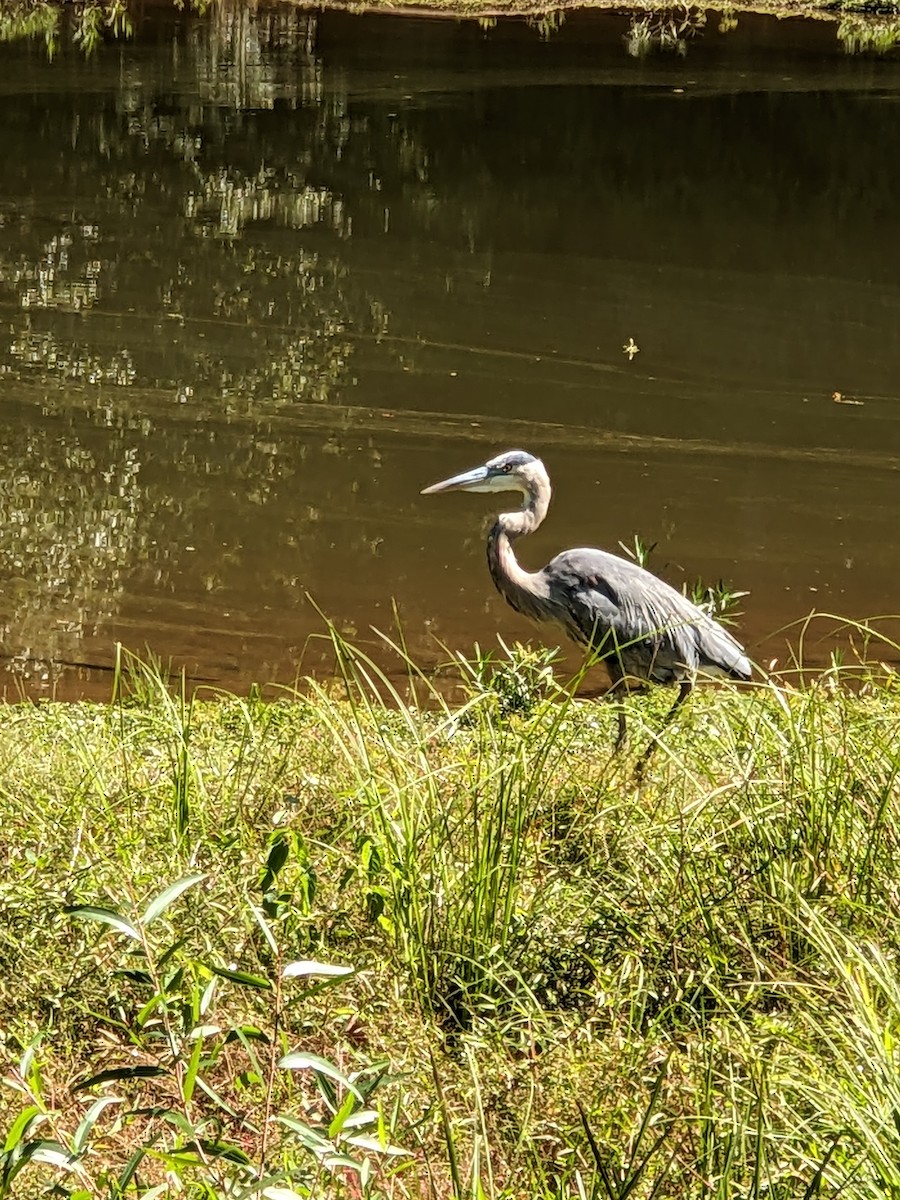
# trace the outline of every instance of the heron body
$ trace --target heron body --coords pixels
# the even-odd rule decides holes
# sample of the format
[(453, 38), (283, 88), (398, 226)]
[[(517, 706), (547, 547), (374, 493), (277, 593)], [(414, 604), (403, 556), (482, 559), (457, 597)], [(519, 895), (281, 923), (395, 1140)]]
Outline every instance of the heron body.
[[(688, 693), (698, 673), (749, 681), (752, 669), (742, 647), (721, 625), (674, 588), (635, 563), (599, 549), (581, 548), (563, 551), (536, 573), (521, 568), (512, 546), (516, 539), (536, 530), (546, 516), (552, 489), (542, 461), (523, 451), (509, 451), (474, 469), (422, 490), (426, 494), (455, 490), (486, 492), (517, 491), (523, 496), (520, 510), (499, 514), (487, 538), (488, 567), (497, 589), (514, 609), (535, 621), (557, 621), (573, 640), (589, 647), (607, 667), (615, 690), (621, 693), (631, 680), (654, 684), (681, 684), (679, 695), (666, 718), (667, 722)], [(624, 710), (620, 709), (618, 746), (625, 736)]]

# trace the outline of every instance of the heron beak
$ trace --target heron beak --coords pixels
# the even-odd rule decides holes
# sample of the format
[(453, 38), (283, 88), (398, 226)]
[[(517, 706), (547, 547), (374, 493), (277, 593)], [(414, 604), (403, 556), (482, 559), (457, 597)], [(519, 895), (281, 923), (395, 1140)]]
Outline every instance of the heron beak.
[(422, 489), (421, 494), (432, 494), (454, 490), (485, 491), (493, 489), (484, 486), (490, 475), (489, 469), (484, 465), (460, 474)]

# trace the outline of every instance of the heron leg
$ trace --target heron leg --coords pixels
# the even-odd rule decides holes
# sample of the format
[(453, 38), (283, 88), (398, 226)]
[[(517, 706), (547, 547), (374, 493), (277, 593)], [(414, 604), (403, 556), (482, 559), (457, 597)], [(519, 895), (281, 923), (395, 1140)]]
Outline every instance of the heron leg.
[(624, 679), (620, 677), (614, 682), (610, 692), (614, 699), (617, 711), (617, 736), (614, 745), (614, 754), (619, 752), (623, 747), (626, 741), (627, 735), (626, 706), (625, 702), (628, 694), (628, 688)]
[(638, 762), (636, 769), (636, 775), (640, 778), (647, 763), (658, 743), (658, 734), (669, 725), (679, 707), (683, 704), (690, 694), (693, 688), (693, 682), (689, 678), (680, 682), (678, 695), (662, 722), (657, 734), (650, 743)]
[(618, 698), (617, 716), (618, 730), (616, 740), (614, 746), (614, 752), (618, 753), (624, 745), (627, 737), (627, 727), (624, 697)]

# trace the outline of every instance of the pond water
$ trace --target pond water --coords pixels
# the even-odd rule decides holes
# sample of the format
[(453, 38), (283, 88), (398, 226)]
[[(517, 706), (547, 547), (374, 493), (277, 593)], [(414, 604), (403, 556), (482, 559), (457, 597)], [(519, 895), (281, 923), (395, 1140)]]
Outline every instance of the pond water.
[(513, 446), (543, 456), (556, 487), (549, 520), (520, 553), (535, 568), (564, 546), (657, 541), (651, 567), (675, 584), (698, 576), (748, 590), (740, 632), (755, 657), (785, 656), (783, 627), (817, 608), (859, 618), (900, 611), (900, 238), (898, 234), (900, 57), (849, 54), (832, 23), (711, 15), (684, 23), (606, 13), (571, 13), (562, 23), (482, 22), (225, 6), (209, 21), (146, 16), (133, 39), (85, 55), (63, 37), (51, 61), (41, 41), (0, 45), (0, 446), (0, 626), (7, 693), (102, 694), (117, 640), (227, 688), (291, 679), (321, 662), (319, 607), (365, 644), (399, 612), (412, 653), (426, 665), (473, 644), (541, 637), (494, 594), (481, 549), (490, 496), (420, 497), (419, 488)]

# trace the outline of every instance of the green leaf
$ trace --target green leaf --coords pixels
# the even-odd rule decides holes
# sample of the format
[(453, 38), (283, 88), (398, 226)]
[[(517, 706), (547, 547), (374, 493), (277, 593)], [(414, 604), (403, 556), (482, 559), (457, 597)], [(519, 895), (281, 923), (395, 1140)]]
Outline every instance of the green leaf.
[(192, 1098), (199, 1068), (203, 1045), (203, 1037), (199, 1036), (195, 1041), (183, 1082), (182, 1091), (185, 1102), (189, 1104)]
[(371, 1109), (358, 1110), (345, 1120), (343, 1126), (344, 1129), (359, 1129), (360, 1127), (372, 1125), (379, 1121), (379, 1115), (378, 1111)]
[[(124, 1168), (117, 1182), (118, 1194), (123, 1193), (131, 1181), (137, 1168), (145, 1155), (146, 1151), (142, 1146), (133, 1154)], [(146, 1200), (146, 1192), (144, 1198)]]
[(296, 977), (314, 977), (323, 978), (343, 976), (354, 973), (355, 968), (348, 966), (333, 965), (313, 960), (300, 960), (288, 964), (283, 968), (283, 978)]
[(30, 1105), (23, 1110), (14, 1121), (8, 1132), (4, 1146), (4, 1152), (8, 1153), (18, 1146), (21, 1140), (37, 1125), (46, 1118), (41, 1109), (35, 1105)]
[(328, 1136), (333, 1140), (342, 1131), (347, 1121), (352, 1115), (355, 1104), (355, 1099), (352, 1093), (348, 1092), (342, 1104), (332, 1120), (328, 1128)]
[(255, 1132), (255, 1128), (249, 1120), (245, 1116), (241, 1116), (236, 1110), (225, 1101), (223, 1097), (205, 1082), (201, 1075), (197, 1075), (196, 1080), (196, 1086), (199, 1088), (223, 1110), (236, 1120), (240, 1120), (246, 1128)]
[(134, 925), (114, 910), (96, 906), (74, 906), (63, 909), (68, 915), (78, 919), (97, 921), (108, 925), (136, 941), (141, 942), (140, 935)]
[(263, 893), (269, 891), (275, 881), (276, 877), (287, 861), (290, 849), (290, 843), (287, 833), (283, 830), (279, 830), (270, 836), (270, 847), (260, 885)]
[(148, 926), (155, 920), (184, 892), (207, 877), (205, 873), (196, 873), (181, 878), (164, 889), (148, 904), (141, 919), (143, 925)]
[(265, 1076), (266, 1072), (254, 1047), (251, 1043), (251, 1038), (255, 1039), (260, 1036), (260, 1031), (256, 1030), (250, 1033), (251, 1027), (234, 1029), (225, 1038), (226, 1043), (232, 1040), (239, 1040), (247, 1054), (252, 1068), (260, 1080)]
[(375, 1153), (390, 1156), (409, 1156), (411, 1152), (399, 1147), (388, 1144), (383, 1145), (377, 1137), (364, 1135), (345, 1136), (343, 1140), (349, 1145)]
[(134, 1024), (137, 1029), (142, 1030), (148, 1020), (153, 1014), (157, 1007), (164, 1002), (164, 997), (158, 994), (152, 996), (134, 1017)]
[(98, 1084), (122, 1080), (149, 1078), (165, 1075), (168, 1073), (163, 1067), (147, 1064), (128, 1067), (108, 1069), (84, 1080), (73, 1086), (72, 1091), (81, 1091)]
[(218, 982), (217, 978), (213, 976), (206, 985), (202, 994), (199, 1005), (199, 1015), (205, 1015), (209, 1009), (218, 986)]
[(235, 1145), (221, 1141), (211, 1141), (200, 1139), (187, 1144), (175, 1153), (181, 1153), (201, 1150), (207, 1155), (243, 1165), (249, 1165), (251, 1160), (245, 1151)]
[(37, 1038), (33, 1043), (26, 1048), (21, 1058), (19, 1065), (19, 1071), (23, 1079), (28, 1081), (34, 1066), (35, 1053), (39, 1040)]
[(187, 1166), (199, 1166), (203, 1164), (203, 1160), (195, 1143), (190, 1143), (184, 1147), (176, 1147), (171, 1150), (153, 1151), (153, 1156), (158, 1158), (170, 1168), (178, 1169)]
[[(194, 1131), (194, 1127), (183, 1114), (173, 1109), (162, 1110), (159, 1114), (162, 1118), (178, 1130), (189, 1140), (193, 1137)], [(152, 1151), (150, 1147), (146, 1147), (149, 1153), (156, 1153), (156, 1151)]]
[(221, 967), (211, 964), (205, 964), (214, 974), (243, 985), (259, 989), (271, 989), (272, 985), (270, 981), (264, 977), (237, 970)]
[(189, 941), (189, 935), (185, 935), (178, 939), (161, 954), (157, 963), (157, 969), (160, 973), (163, 968), (168, 962), (182, 947), (185, 943)]
[(278, 1122), (297, 1135), (303, 1145), (319, 1156), (334, 1153), (335, 1148), (333, 1144), (325, 1138), (317, 1131), (297, 1119), (280, 1113), (275, 1118)]
[(226, 1043), (238, 1039), (243, 1043), (249, 1040), (257, 1040), (268, 1044), (271, 1038), (261, 1029), (257, 1026), (250, 1025), (234, 1026), (227, 1034), (225, 1038)]
[(121, 1103), (120, 1098), (113, 1096), (105, 1096), (99, 1098), (92, 1103), (79, 1125), (75, 1135), (73, 1144), (76, 1155), (80, 1155), (85, 1147), (92, 1128), (102, 1111), (111, 1104)]
[(74, 1160), (72, 1156), (57, 1140), (42, 1140), (38, 1142), (30, 1143), (25, 1149), (25, 1153), (29, 1161), (46, 1164), (70, 1172), (74, 1167)]
[(155, 1200), (168, 1194), (171, 1186), (169, 1182), (164, 1182), (153, 1187), (141, 1194), (141, 1200)]
[(29, 1088), (20, 1081), (17, 1077), (9, 1076), (4, 1076), (2, 1080), (2, 1085), (16, 1091), (30, 1099), (31, 1095)]
[(353, 1093), (363, 1103), (364, 1097), (357, 1087), (333, 1064), (319, 1056), (307, 1053), (297, 1052), (286, 1055), (279, 1061), (278, 1066), (284, 1069), (296, 1070), (301, 1069), (310, 1069), (333, 1080)]
[(346, 1168), (358, 1173), (362, 1173), (365, 1169), (365, 1164), (343, 1155), (339, 1155), (335, 1154), (328, 1157), (323, 1160), (323, 1165), (330, 1170), (333, 1171), (339, 1168)]
[(221, 1033), (221, 1027), (214, 1024), (198, 1024), (193, 1027), (187, 1035), (189, 1040), (203, 1039), (214, 1036)]
[(264, 915), (252, 902), (248, 902), (251, 911), (270, 947), (273, 954), (278, 955), (278, 945), (269, 925)]

